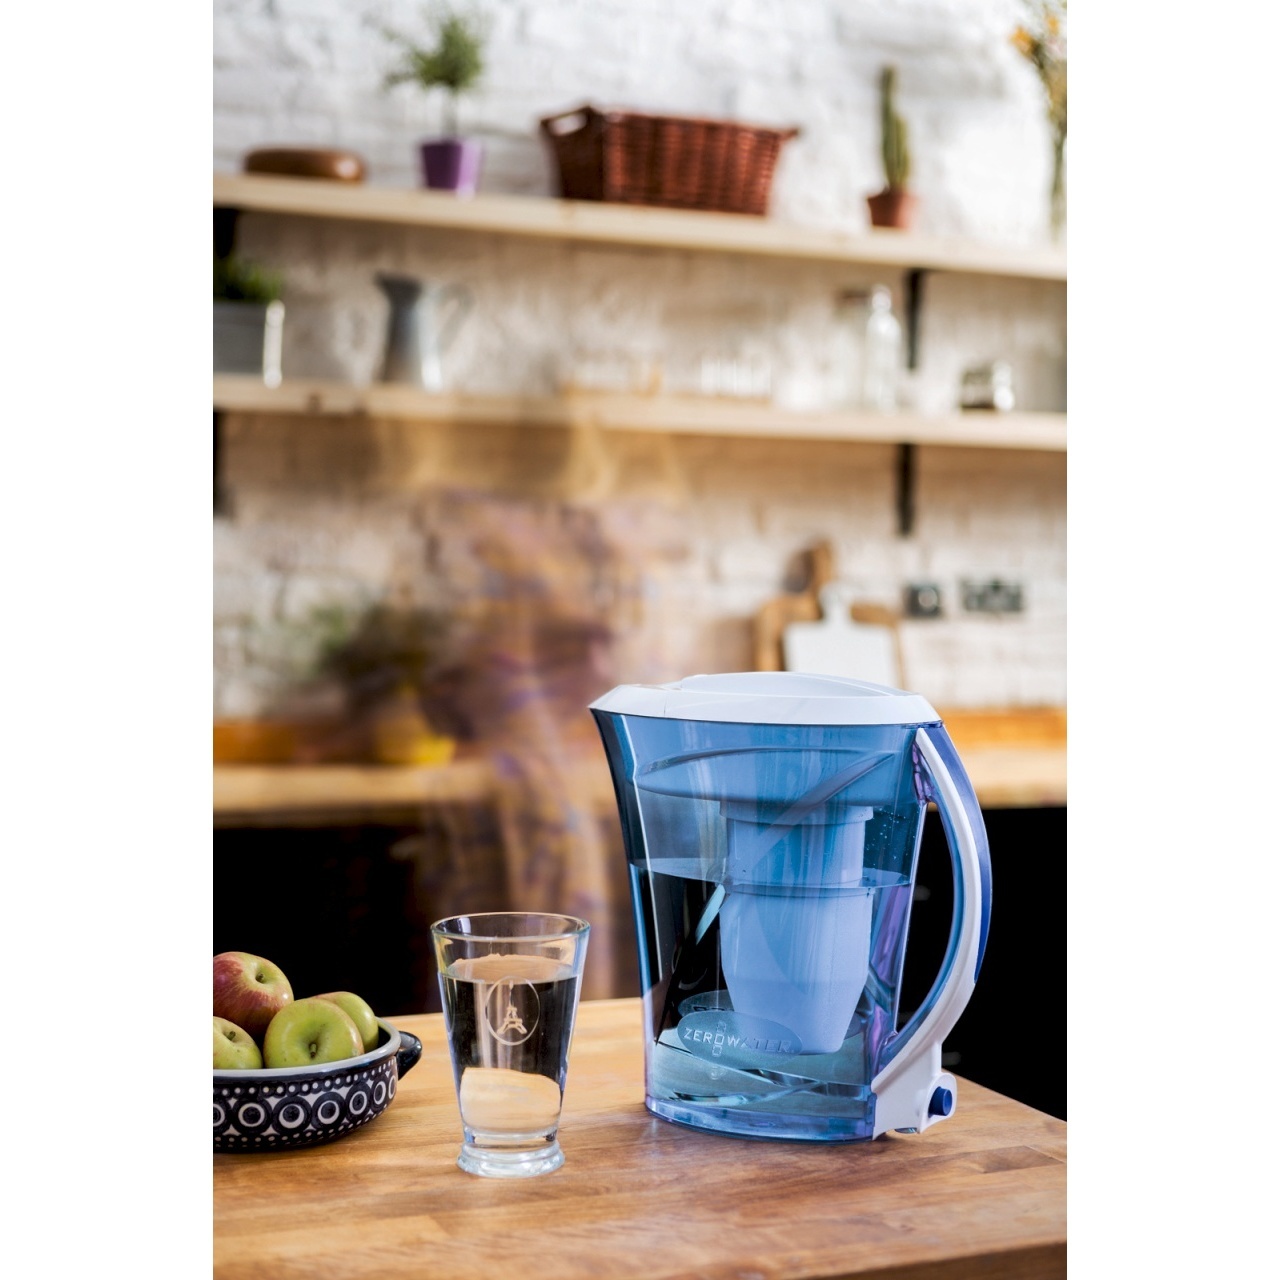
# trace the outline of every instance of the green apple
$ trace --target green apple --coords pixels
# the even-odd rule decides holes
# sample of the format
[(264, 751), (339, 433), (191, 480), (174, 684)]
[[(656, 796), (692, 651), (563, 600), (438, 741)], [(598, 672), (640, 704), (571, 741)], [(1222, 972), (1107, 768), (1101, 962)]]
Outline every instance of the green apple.
[(364, 1051), (361, 1035), (354, 1021), (341, 1007), (331, 1001), (312, 997), (294, 1001), (284, 1006), (271, 1020), (263, 1041), (263, 1058), (267, 1068), (283, 1068), (333, 1062), (360, 1055)]
[(213, 1070), (257, 1069), (263, 1067), (263, 1058), (257, 1045), (249, 1034), (240, 1027), (224, 1018), (213, 1016)]
[(356, 994), (348, 991), (336, 991), (323, 994), (315, 998), (330, 1001), (342, 1008), (352, 1019), (361, 1035), (364, 1052), (369, 1052), (377, 1046), (379, 1030), (376, 1015), (368, 1003)]

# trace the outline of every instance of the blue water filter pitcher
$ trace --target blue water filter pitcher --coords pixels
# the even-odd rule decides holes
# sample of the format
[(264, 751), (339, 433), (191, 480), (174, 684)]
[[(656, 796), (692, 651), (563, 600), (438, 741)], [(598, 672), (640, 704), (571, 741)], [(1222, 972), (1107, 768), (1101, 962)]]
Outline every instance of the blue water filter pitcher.
[[(953, 1113), (957, 1082), (941, 1068), (941, 1045), (972, 995), (987, 936), (991, 895), (989, 851), (976, 797), (937, 712), (921, 696), (852, 679), (791, 673), (697, 675), (668, 685), (621, 685), (591, 705), (611, 767), (629, 866), (644, 999), (647, 1107), (659, 1116), (703, 1129), (748, 1136), (831, 1141), (867, 1140), (890, 1130), (919, 1131)], [(898, 999), (921, 831), (929, 803), (936, 803), (948, 841), (956, 886), (952, 927), (941, 971), (921, 1006), (899, 1027)]]

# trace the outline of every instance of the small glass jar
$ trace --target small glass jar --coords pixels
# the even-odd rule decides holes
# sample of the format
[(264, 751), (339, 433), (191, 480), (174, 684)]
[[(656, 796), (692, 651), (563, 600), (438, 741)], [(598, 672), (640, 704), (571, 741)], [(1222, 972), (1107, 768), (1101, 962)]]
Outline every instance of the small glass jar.
[(868, 295), (867, 291), (851, 289), (836, 294), (825, 363), (824, 397), (829, 407), (839, 410), (856, 410), (862, 408), (863, 372)]
[(960, 407), (966, 410), (984, 410), (1011, 411), (1015, 406), (1012, 367), (1005, 361), (993, 361), (966, 369), (962, 377)]

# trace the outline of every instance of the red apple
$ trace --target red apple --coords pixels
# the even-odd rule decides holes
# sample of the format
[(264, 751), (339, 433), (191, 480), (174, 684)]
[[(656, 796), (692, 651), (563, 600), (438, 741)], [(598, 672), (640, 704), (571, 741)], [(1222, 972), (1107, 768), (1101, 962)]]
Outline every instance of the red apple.
[(294, 999), (289, 981), (279, 967), (264, 958), (243, 952), (226, 952), (215, 956), (213, 962), (213, 1015), (227, 1020), (242, 1028), (257, 1041), (261, 1041), (270, 1022), (277, 1012)]

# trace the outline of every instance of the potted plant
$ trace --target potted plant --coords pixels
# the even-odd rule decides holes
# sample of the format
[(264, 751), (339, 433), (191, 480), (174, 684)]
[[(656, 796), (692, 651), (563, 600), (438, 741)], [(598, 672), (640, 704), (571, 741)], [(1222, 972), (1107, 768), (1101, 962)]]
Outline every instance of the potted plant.
[(232, 254), (214, 257), (213, 322), (213, 367), (215, 373), (240, 373), (261, 376), (268, 386), (278, 386), (281, 380), (281, 358), (284, 305), (280, 298), (282, 287), (280, 277)]
[(884, 67), (880, 80), (881, 136), (882, 157), (886, 186), (881, 192), (868, 198), (871, 222), (874, 227), (908, 229), (914, 217), (917, 197), (906, 189), (912, 167), (906, 122), (896, 111), (896, 68)]
[(373, 758), (387, 764), (425, 764), (448, 763), (457, 745), (453, 737), (437, 732), (427, 716), (430, 688), (447, 636), (448, 625), (445, 616), (430, 609), (373, 605), (349, 622), (344, 632), (327, 619), (328, 633), (318, 656), (317, 675), (337, 680), (345, 691), (349, 714), (367, 727)]
[(388, 604), (354, 602), (319, 604), (300, 617), (249, 620), (245, 648), (252, 653), (257, 683), (267, 696), (262, 718), (215, 723), (215, 749), (225, 762), (343, 761), (366, 760), (398, 764), (447, 763), (457, 747), (456, 739), (436, 724), (456, 724), (442, 681), (453, 659), (448, 616), (436, 610)]
[(458, 100), (462, 94), (476, 87), (483, 73), (485, 28), (480, 20), (441, 6), (426, 15), (434, 40), (425, 46), (391, 29), (385, 30), (386, 37), (401, 48), (402, 61), (386, 75), (385, 84), (389, 89), (408, 82), (425, 90), (444, 89), (444, 136), (420, 142), (421, 172), (426, 188), (451, 191), (459, 195), (473, 195), (478, 186), (482, 156), (481, 143), (458, 136)]
[(1012, 38), (1013, 45), (1035, 68), (1045, 91), (1046, 112), (1051, 131), (1052, 155), (1052, 171), (1050, 191), (1050, 230), (1054, 239), (1060, 238), (1066, 220), (1065, 169), (1065, 149), (1067, 133), (1067, 85), (1066, 0), (1023, 0), (1029, 12), (1029, 26), (1018, 26)]

